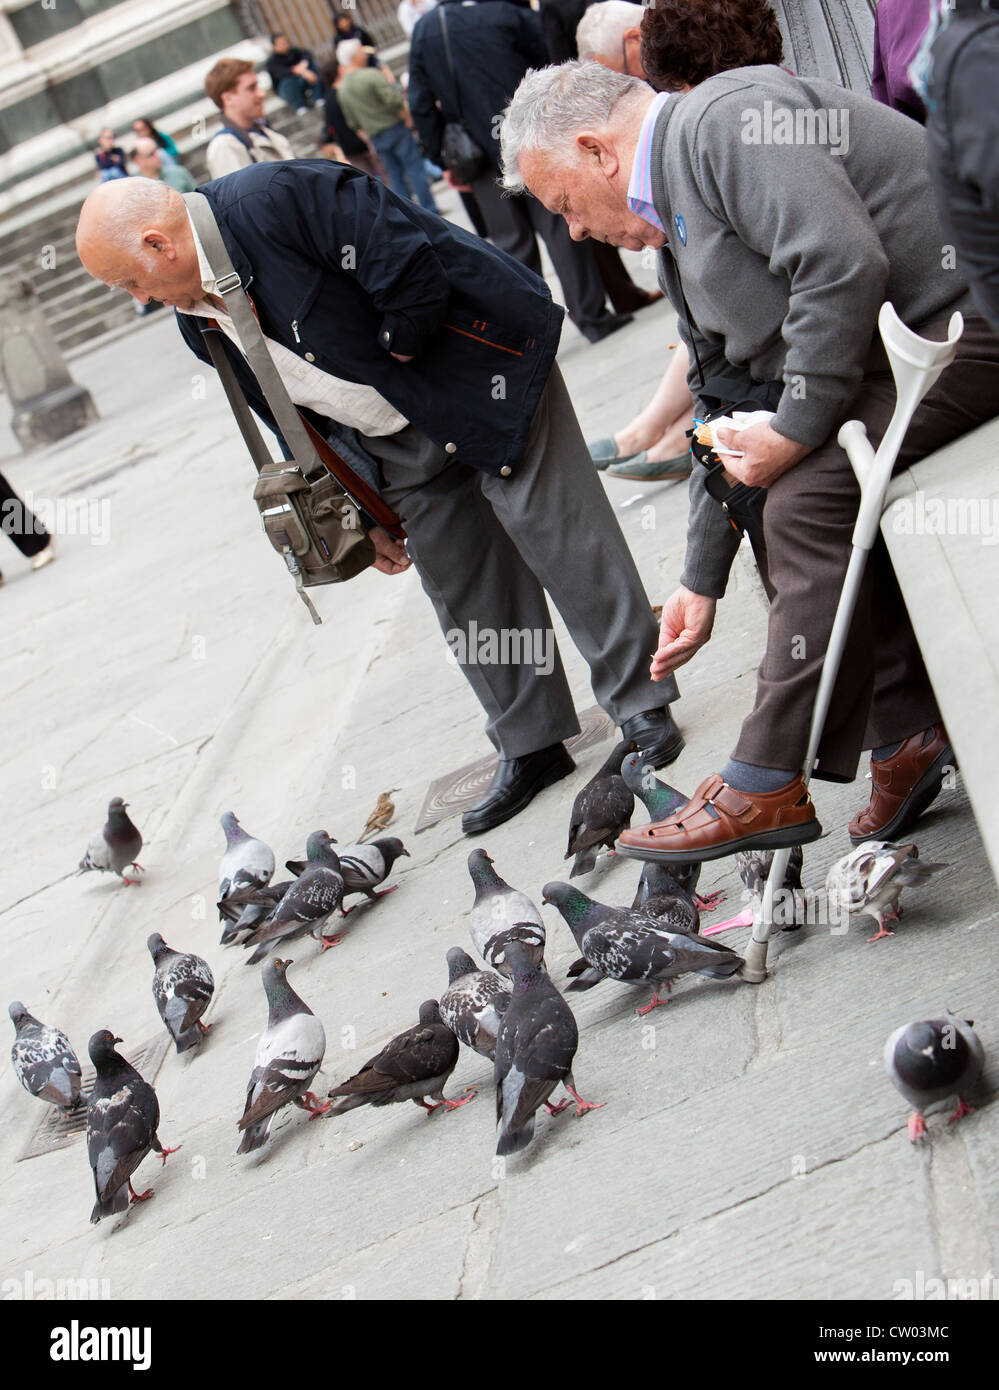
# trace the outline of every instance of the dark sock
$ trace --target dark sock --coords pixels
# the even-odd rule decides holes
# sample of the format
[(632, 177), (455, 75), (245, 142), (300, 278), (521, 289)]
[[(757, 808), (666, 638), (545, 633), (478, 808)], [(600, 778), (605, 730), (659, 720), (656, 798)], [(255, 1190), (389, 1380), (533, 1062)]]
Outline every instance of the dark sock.
[(875, 762), (883, 761), (892, 756), (898, 751), (904, 739), (900, 741), (871, 750), (871, 760)]
[(789, 784), (797, 774), (793, 771), (762, 767), (741, 762), (730, 758), (722, 769), (720, 774), (726, 783), (737, 790), (749, 793), (767, 793), (775, 791)]

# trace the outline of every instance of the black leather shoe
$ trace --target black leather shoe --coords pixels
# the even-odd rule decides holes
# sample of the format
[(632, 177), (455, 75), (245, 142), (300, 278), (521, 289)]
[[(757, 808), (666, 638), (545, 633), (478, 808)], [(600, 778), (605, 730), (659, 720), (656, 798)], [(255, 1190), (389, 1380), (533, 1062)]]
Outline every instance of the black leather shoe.
[(561, 742), (539, 751), (513, 759), (499, 761), (490, 790), (481, 801), (462, 815), (462, 831), (466, 834), (478, 834), (498, 826), (523, 810), (538, 792), (568, 775), (575, 769), (575, 763)]
[(675, 761), (685, 746), (685, 741), (668, 707), (642, 712), (624, 721), (620, 727), (622, 738), (633, 743), (636, 749), (643, 754), (646, 764), (658, 769), (666, 766)]
[(580, 330), (591, 344), (596, 344), (615, 332), (627, 326), (633, 322), (633, 314), (618, 314), (608, 313), (603, 318), (593, 321)]

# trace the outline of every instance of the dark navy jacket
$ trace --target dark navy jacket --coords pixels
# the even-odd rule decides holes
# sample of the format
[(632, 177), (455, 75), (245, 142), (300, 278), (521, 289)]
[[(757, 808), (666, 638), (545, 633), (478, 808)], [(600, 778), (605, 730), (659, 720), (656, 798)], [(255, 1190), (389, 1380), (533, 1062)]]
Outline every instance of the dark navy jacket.
[[(545, 67), (549, 60), (539, 16), (524, 5), (506, 0), (486, 0), (472, 4), (445, 0), (418, 20), (410, 39), (408, 103), (423, 147), (430, 159), (439, 159), (445, 121), (461, 121), (498, 171), (500, 165), (498, 120), (528, 69)], [(455, 77), (449, 69), (441, 27), (443, 11)]]
[[(563, 312), (540, 277), (490, 244), (391, 192), (380, 181), (329, 160), (292, 161), (252, 165), (199, 188), (210, 202), (234, 266), (254, 303), (262, 332), (323, 370), (374, 387), (405, 417), (460, 462), (493, 475), (516, 470), (558, 347)], [(273, 429), (273, 423), (243, 356), (227, 341), (225, 347), (252, 406)], [(198, 317), (177, 314), (183, 337), (200, 358), (208, 362)], [(331, 439), (357, 437), (343, 426), (324, 430)], [(414, 356), (411, 362), (397, 362), (391, 352)]]

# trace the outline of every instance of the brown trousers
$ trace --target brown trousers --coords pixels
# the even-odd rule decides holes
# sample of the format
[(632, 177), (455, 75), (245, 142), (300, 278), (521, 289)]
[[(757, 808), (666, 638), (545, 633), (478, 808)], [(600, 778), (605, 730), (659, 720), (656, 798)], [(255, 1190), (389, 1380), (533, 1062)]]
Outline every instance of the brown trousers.
[[(835, 441), (839, 425), (847, 419), (862, 419), (875, 448), (887, 427), (895, 404), (894, 379), (886, 368), (867, 372), (859, 392), (827, 440), (769, 488), (764, 514), (768, 575), (764, 577), (772, 597), (766, 651), (758, 670), (755, 706), (743, 725), (733, 757), (749, 764), (797, 771), (804, 761), (814, 698), (849, 557), (860, 492), (846, 454)], [(854, 779), (861, 750), (901, 741), (941, 719), (883, 537), (879, 537), (869, 560), (819, 752), (815, 777), (838, 782)], [(999, 341), (982, 318), (967, 318), (955, 358), (915, 412), (895, 466), (898, 472), (999, 413)], [(919, 326), (921, 335), (940, 340), (946, 336), (946, 320)]]

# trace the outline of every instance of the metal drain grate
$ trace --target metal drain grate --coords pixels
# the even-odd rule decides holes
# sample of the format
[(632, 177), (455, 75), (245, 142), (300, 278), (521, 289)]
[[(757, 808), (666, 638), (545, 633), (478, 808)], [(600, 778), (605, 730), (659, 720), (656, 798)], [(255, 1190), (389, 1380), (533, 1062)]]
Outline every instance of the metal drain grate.
[[(491, 785), (497, 763), (496, 756), (490, 756), (437, 779), (430, 785), (413, 833), (418, 834), (443, 820), (468, 808), (481, 798)], [(565, 743), (569, 753), (575, 754), (606, 739), (613, 731), (614, 727), (609, 717), (599, 705), (593, 705), (579, 714), (581, 732)]]
[[(23, 1161), (68, 1146), (85, 1134), (87, 1121), (87, 1108), (85, 1104), (69, 1114), (43, 1102), (46, 1111), (18, 1160)], [(153, 1083), (171, 1044), (170, 1036), (164, 1030), (163, 1034), (127, 1051), (127, 1059), (148, 1082)], [(94, 1068), (88, 1065), (82, 1069), (81, 1094), (85, 1100), (89, 1099), (96, 1075)]]

